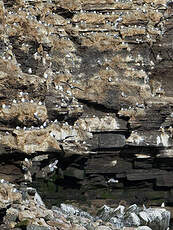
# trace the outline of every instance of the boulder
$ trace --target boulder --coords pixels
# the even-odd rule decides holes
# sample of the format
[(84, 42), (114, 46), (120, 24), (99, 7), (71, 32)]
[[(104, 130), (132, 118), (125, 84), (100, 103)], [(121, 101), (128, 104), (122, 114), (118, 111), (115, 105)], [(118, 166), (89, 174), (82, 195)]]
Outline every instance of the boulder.
[(143, 208), (139, 207), (135, 204), (126, 209), (125, 208), (124, 206), (119, 206), (115, 209), (104, 205), (98, 212), (99, 218), (105, 221), (109, 221), (114, 224), (115, 228), (132, 227), (138, 227), (144, 224), (148, 226), (146, 227), (152, 227), (150, 228), (154, 230), (158, 230), (160, 229), (165, 230), (169, 227), (170, 217), (170, 212), (163, 208), (148, 208), (147, 210), (144, 206)]

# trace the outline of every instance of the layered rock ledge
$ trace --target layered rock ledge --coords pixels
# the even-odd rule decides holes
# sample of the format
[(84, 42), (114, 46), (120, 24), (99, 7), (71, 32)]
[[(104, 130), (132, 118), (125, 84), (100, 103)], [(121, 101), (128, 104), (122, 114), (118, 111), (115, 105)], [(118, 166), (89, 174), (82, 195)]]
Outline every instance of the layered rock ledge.
[(36, 187), (47, 204), (52, 205), (68, 199), (79, 200), (112, 199), (117, 204), (124, 201), (128, 204), (136, 203), (140, 205), (144, 203), (160, 206), (163, 202), (172, 207), (173, 179), (172, 175), (173, 157), (173, 95), (172, 91), (173, 57), (173, 42), (172, 38), (173, 30), (173, 1), (161, 0), (129, 0), (125, 1), (117, 0), (79, 0), (75, 1), (65, 0), (46, 1), (0, 0), (0, 178), (19, 185), (23, 183)]

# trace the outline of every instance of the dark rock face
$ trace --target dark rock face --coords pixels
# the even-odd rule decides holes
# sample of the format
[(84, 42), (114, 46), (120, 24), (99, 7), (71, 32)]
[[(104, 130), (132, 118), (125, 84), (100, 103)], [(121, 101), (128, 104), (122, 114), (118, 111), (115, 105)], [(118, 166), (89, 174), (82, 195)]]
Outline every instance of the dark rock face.
[(100, 134), (98, 137), (98, 148), (104, 149), (105, 148), (119, 148), (125, 146), (125, 140), (126, 140), (124, 135), (117, 134), (113, 134), (107, 133), (109, 134)]

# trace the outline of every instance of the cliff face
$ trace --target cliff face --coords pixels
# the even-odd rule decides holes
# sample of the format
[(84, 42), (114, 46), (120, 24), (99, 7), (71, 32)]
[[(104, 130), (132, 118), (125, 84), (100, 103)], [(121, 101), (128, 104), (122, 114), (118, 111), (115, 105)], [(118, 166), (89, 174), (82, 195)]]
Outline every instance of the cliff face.
[[(130, 202), (149, 202), (160, 205), (162, 201), (166, 200), (168, 204), (172, 204), (172, 194), (173, 180), (172, 176), (173, 156), (173, 127), (173, 94), (172, 90), (173, 82), (172, 78), (173, 74), (173, 2), (164, 0), (117, 1), (111, 0), (82, 0), (72, 1), (68, 0), (42, 1), (5, 0), (0, 2), (0, 130), (0, 177), (11, 182), (19, 183), (26, 181), (40, 188), (43, 194), (49, 195), (48, 199), (55, 197), (76, 199), (80, 197), (97, 198), (111, 198), (118, 201), (123, 200)], [(62, 197), (62, 191), (65, 187), (66, 189)]]

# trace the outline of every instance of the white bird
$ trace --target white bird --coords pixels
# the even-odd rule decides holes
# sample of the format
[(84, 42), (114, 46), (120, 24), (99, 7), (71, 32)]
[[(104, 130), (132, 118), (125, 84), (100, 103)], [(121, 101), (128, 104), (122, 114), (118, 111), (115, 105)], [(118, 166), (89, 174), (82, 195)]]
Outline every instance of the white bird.
[(30, 67), (28, 70), (28, 73), (32, 74), (30, 73), (32, 73), (32, 69)]
[(116, 166), (117, 164), (117, 160), (115, 160), (111, 162), (112, 166)]
[(162, 209), (163, 208), (165, 207), (165, 203), (163, 202), (161, 205)]
[(146, 210), (147, 209), (145, 205), (143, 203), (143, 210)]

